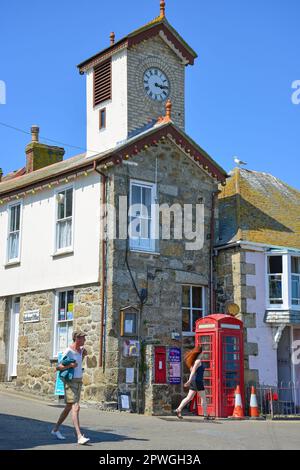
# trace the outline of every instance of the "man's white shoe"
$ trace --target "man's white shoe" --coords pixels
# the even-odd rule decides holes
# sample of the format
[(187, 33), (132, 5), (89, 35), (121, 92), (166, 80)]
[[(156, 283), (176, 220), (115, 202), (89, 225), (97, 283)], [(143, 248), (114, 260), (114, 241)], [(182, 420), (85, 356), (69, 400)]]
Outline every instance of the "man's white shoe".
[(81, 436), (78, 440), (78, 444), (83, 445), (84, 445), (90, 441), (90, 439), (85, 437), (86, 436), (82, 435)]
[(52, 430), (51, 433), (54, 436), (58, 439), (60, 440), (64, 440), (67, 438), (61, 434), (59, 430), (57, 431)]

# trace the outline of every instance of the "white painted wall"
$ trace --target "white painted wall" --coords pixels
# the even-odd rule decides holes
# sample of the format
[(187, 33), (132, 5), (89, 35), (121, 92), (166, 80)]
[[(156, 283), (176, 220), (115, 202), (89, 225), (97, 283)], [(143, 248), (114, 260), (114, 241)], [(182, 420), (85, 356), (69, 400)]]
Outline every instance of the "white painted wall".
[(258, 369), (260, 383), (264, 383), (270, 385), (277, 383), (277, 351), (273, 349), (272, 327), (264, 323), (264, 319), (266, 306), (266, 273), (265, 252), (246, 252), (246, 262), (256, 265), (256, 275), (246, 275), (247, 286), (256, 286), (256, 300), (247, 299), (247, 311), (250, 313), (256, 313), (256, 328), (247, 328), (247, 334), (248, 342), (253, 342), (258, 343), (258, 356), (249, 356), (249, 365), (250, 369)]
[[(93, 103), (93, 69), (88, 70), (86, 74), (87, 112), (87, 157), (103, 152), (114, 147), (117, 143), (126, 139), (128, 130), (127, 79), (127, 50), (123, 50), (113, 55), (112, 60), (112, 99), (104, 102), (94, 108)], [(99, 130), (99, 110), (106, 107), (106, 129)]]
[[(20, 266), (5, 267), (8, 229), (8, 217), (7, 204), (0, 206), (0, 297), (51, 289), (55, 289), (98, 282), (99, 274), (100, 214), (100, 187), (99, 174), (92, 173), (87, 176), (78, 178), (64, 185), (57, 186), (53, 189), (38, 191), (34, 195), (26, 196), (23, 200), (23, 212), (21, 232), (21, 261)], [(74, 215), (73, 219), (74, 229), (74, 254), (57, 258), (53, 257), (54, 251), (56, 217), (55, 210), (56, 205), (55, 190), (74, 184), (75, 191), (74, 198)]]

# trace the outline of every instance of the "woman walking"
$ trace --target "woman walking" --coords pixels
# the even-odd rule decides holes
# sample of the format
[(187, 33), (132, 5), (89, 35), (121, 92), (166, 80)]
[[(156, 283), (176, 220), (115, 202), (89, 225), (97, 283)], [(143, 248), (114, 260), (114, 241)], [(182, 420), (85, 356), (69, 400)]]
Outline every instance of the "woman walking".
[(196, 346), (195, 348), (185, 354), (185, 362), (190, 371), (190, 375), (188, 381), (184, 385), (184, 387), (189, 387), (189, 392), (186, 398), (183, 399), (180, 404), (176, 410), (176, 414), (179, 419), (183, 419), (181, 412), (186, 405), (194, 398), (197, 392), (199, 392), (202, 400), (202, 404), (204, 415), (204, 419), (208, 421), (209, 417), (207, 414), (207, 404), (205, 391), (203, 379), (204, 373), (204, 366), (201, 359), (202, 357), (202, 346)]

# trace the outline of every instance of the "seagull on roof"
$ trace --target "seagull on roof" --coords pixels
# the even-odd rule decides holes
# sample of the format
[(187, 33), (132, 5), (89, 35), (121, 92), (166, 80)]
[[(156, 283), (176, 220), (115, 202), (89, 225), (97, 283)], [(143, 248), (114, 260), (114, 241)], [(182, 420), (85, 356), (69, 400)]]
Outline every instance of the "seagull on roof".
[(247, 162), (244, 162), (239, 159), (236, 157), (235, 156), (234, 161), (238, 166), (245, 165), (247, 165)]

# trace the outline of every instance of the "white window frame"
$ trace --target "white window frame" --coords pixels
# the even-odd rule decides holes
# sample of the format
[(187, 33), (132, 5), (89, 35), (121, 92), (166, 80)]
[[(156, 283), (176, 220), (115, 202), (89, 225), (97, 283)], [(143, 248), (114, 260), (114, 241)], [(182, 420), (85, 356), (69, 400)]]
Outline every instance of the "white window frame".
[(298, 258), (300, 263), (300, 254), (298, 255), (295, 254), (294, 256), (293, 253), (290, 257), (290, 271), (289, 276), (291, 288), (291, 308), (294, 309), (299, 309), (300, 311), (300, 297), (298, 300), (299, 303), (293, 303), (293, 290), (292, 292), (293, 277), (296, 277), (298, 280), (299, 285), (300, 283), (300, 273), (293, 273), (292, 270), (292, 258)]
[[(67, 288), (56, 290), (55, 295), (55, 300), (54, 305), (55, 311), (54, 310), (53, 338), (53, 358), (57, 358), (60, 351), (58, 351), (58, 327), (59, 323), (71, 323), (74, 331), (74, 309), (73, 312), (73, 316), (72, 320), (66, 320), (62, 321), (58, 320), (59, 304), (59, 298), (61, 293), (66, 293), (66, 296), (69, 291), (73, 291), (73, 301), (74, 303), (75, 292), (73, 287), (69, 287), (71, 288)], [(69, 344), (67, 344), (68, 348)]]
[[(181, 288), (185, 287), (189, 287), (190, 289), (190, 308), (184, 307), (181, 301), (181, 320), (182, 318), (182, 311), (185, 310), (189, 310), (190, 322), (190, 326), (191, 328), (192, 319), (192, 315), (193, 311), (197, 311), (198, 312), (202, 311), (202, 317), (203, 319), (206, 315), (206, 287), (202, 285), (181, 284)], [(201, 288), (202, 290), (202, 309), (192, 307), (192, 288)], [(183, 331), (182, 329), (182, 336), (195, 336), (195, 332), (191, 331)], [(181, 330), (182, 328), (182, 323), (181, 325)], [(199, 318), (201, 318), (200, 315)]]
[(156, 213), (154, 204), (156, 203), (156, 194), (157, 188), (155, 183), (146, 182), (141, 180), (131, 179), (130, 182), (129, 207), (129, 218), (128, 223), (130, 224), (131, 220), (130, 211), (132, 204), (132, 186), (138, 186), (144, 188), (151, 189), (151, 221), (150, 230), (149, 247), (143, 246), (137, 240), (130, 237), (130, 234), (128, 234), (129, 240), (129, 247), (131, 251), (150, 252), (156, 252), (158, 248), (157, 244), (158, 240), (155, 239), (156, 229)]
[[(75, 192), (74, 185), (66, 185), (60, 187), (55, 190), (54, 197), (54, 215), (55, 219), (54, 228), (54, 247), (53, 249), (54, 255), (59, 255), (61, 254), (73, 252), (74, 248), (74, 225), (75, 203)], [(72, 238), (70, 246), (65, 247), (58, 249), (58, 225), (59, 224), (58, 217), (58, 202), (57, 197), (59, 193), (64, 192), (71, 189), (72, 191), (72, 216), (68, 218), (71, 219), (72, 223), (71, 232), (71, 236)], [(68, 220), (67, 219), (60, 219), (62, 220)]]
[[(285, 258), (283, 253), (276, 253), (270, 254), (268, 253), (266, 257), (266, 290), (267, 308), (270, 309), (282, 309), (284, 308), (285, 300), (284, 295), (285, 281), (284, 283), (285, 277), (285, 268), (284, 264)], [(277, 275), (281, 277), (282, 302), (283, 303), (274, 304), (276, 303), (271, 303), (270, 294), (270, 276), (275, 276)], [(279, 257), (279, 255), (282, 259), (282, 273), (269, 273), (269, 258), (274, 257), (274, 256)]]
[[(6, 256), (6, 264), (12, 264), (19, 263), (21, 259), (21, 248), (22, 242), (21, 244), (22, 236), (22, 230), (23, 208), (23, 200), (19, 200), (17, 201), (11, 202), (8, 206), (7, 210), (8, 212), (7, 243)], [(12, 209), (15, 206), (20, 206), (20, 220), (19, 224), (20, 226), (19, 230), (18, 249), (18, 257), (16, 258), (11, 258), (10, 260), (9, 256), (10, 236), (12, 232), (10, 232), (11, 219), (11, 215)]]

